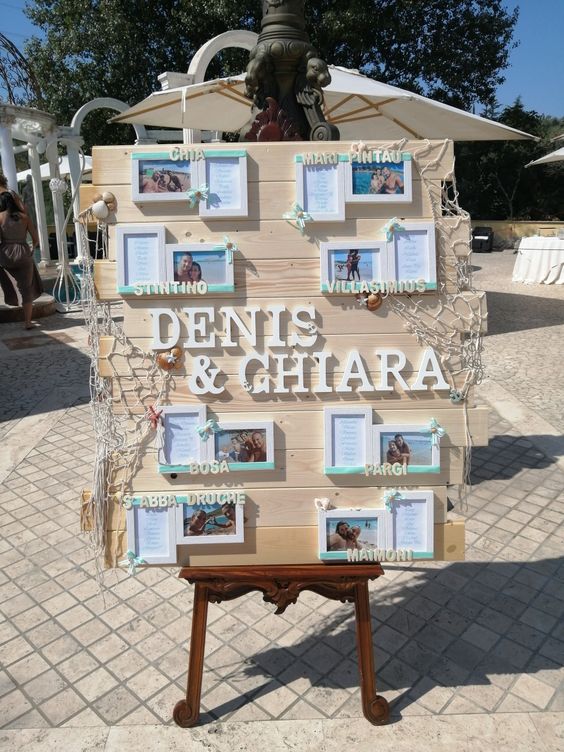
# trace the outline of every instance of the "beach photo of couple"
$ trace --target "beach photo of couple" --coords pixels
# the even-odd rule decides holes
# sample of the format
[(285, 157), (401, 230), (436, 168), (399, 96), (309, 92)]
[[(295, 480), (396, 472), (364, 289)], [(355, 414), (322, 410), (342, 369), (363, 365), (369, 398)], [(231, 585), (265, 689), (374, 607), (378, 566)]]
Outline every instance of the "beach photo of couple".
[(229, 463), (260, 463), (267, 462), (267, 440), (266, 431), (262, 429), (249, 429), (247, 430), (231, 430), (221, 431), (215, 435), (215, 458), (219, 461), (226, 461)]
[(370, 549), (375, 549), (379, 547), (378, 543), (379, 521), (376, 517), (370, 518), (355, 517), (351, 518), (344, 516), (339, 520), (329, 519), (326, 522), (327, 541), (326, 546), (328, 552), (335, 551)]
[(433, 450), (430, 433), (421, 432), (419, 433), (409, 432), (403, 433), (380, 432), (380, 447), (381, 457), (386, 457), (385, 461), (391, 464), (399, 463), (403, 465), (425, 466), (429, 466), (433, 464)]
[(377, 265), (378, 264), (377, 257), (378, 253), (377, 249), (348, 249), (340, 250), (330, 250), (330, 261), (329, 265), (330, 275), (329, 281), (359, 281), (370, 282), (378, 278)]
[(185, 504), (183, 511), (183, 528), (185, 537), (202, 536), (227, 535), (233, 535), (237, 534), (236, 513), (235, 505), (226, 503), (222, 505), (217, 504), (205, 505), (193, 505)]
[(191, 163), (187, 161), (149, 160), (139, 160), (138, 170), (139, 188), (139, 194), (159, 194), (182, 193), (191, 189)]
[(383, 195), (400, 194), (404, 194), (404, 164), (386, 163), (371, 163), (352, 164), (352, 186), (354, 195), (374, 195), (379, 194)]
[(226, 284), (226, 251), (184, 251), (174, 250), (173, 256), (174, 281), (182, 283), (205, 282), (209, 284)]

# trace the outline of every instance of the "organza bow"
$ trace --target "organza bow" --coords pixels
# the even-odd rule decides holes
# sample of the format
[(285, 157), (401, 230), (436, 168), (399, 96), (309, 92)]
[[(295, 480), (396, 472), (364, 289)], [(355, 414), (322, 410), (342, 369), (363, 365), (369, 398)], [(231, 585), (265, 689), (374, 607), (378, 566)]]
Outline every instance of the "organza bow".
[(445, 435), (445, 431), (436, 420), (437, 419), (432, 418), (429, 423), (429, 429), (431, 433), (431, 438), (432, 446), (437, 447), (440, 445), (440, 439)]
[(393, 239), (394, 233), (404, 231), (405, 227), (401, 225), (398, 218), (394, 217), (387, 222), (383, 229), (386, 234), (386, 240), (390, 243)]
[(393, 504), (403, 499), (403, 495), (396, 489), (390, 489), (385, 492), (383, 498), (384, 498), (385, 506), (388, 511), (392, 511)]
[(202, 201), (207, 201), (209, 194), (209, 186), (204, 184), (197, 188), (191, 189), (187, 191), (187, 195), (190, 207), (190, 208), (194, 208), (196, 204)]
[(196, 431), (197, 431), (202, 441), (207, 441), (210, 436), (221, 431), (220, 427), (216, 421), (210, 418), (204, 425), (196, 427)]
[(319, 510), (327, 510), (331, 508), (332, 506), (330, 499), (323, 497), (325, 498), (315, 498), (314, 501), (315, 507)]
[(312, 216), (307, 212), (298, 204), (294, 203), (290, 212), (285, 212), (283, 215), (283, 219), (288, 220), (295, 220), (296, 224), (299, 229), (301, 234), (303, 235), (305, 231), (305, 223), (313, 220)]
[(224, 246), (227, 252), (227, 262), (231, 265), (233, 262), (233, 253), (239, 251), (237, 244), (230, 240), (228, 236), (223, 237)]
[(141, 557), (136, 556), (134, 552), (130, 550), (128, 550), (125, 555), (127, 558), (118, 563), (121, 567), (127, 565), (129, 575), (135, 576), (137, 572), (137, 566), (142, 564), (146, 564), (146, 561)]
[(362, 152), (367, 150), (367, 146), (366, 145), (363, 141), (358, 141), (360, 142), (353, 143), (351, 144), (350, 149), (351, 154), (361, 154)]

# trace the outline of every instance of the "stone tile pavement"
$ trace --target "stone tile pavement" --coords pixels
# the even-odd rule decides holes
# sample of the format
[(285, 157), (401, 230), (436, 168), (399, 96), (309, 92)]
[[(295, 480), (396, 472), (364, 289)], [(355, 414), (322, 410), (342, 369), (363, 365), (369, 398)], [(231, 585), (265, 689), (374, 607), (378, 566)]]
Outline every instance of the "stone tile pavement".
[[(61, 740), (92, 734), (67, 749), (119, 748), (138, 727), (171, 725), (171, 710), (184, 691), (193, 588), (177, 580), (175, 570), (146, 569), (133, 578), (120, 570), (105, 574), (106, 590), (100, 594), (94, 557), (78, 532), (78, 493), (90, 481), (92, 438), (87, 394), (88, 362), (84, 352), (85, 338), (78, 315), (57, 315), (41, 323), (48, 340), (29, 348), (12, 349), (10, 341), (20, 337), (19, 325), (6, 324), (0, 328), (0, 374), (4, 428), (0, 466), (0, 725), (0, 744), (62, 749)], [(414, 729), (437, 742), (464, 726), (485, 734), (493, 722), (505, 724), (508, 747), (520, 749), (511, 732), (542, 750), (560, 749), (557, 735), (564, 703), (564, 471), (560, 455), (543, 450), (541, 436), (529, 437), (528, 425), (515, 425), (492, 412), (490, 445), (473, 452), (473, 488), (462, 511), (467, 518), (467, 561), (458, 563), (419, 563), (386, 567), (386, 575), (370, 586), (379, 690), (392, 702), (396, 745), (408, 739), (398, 729)], [(209, 750), (230, 747), (228, 734), (242, 740), (245, 728), (276, 735), (272, 749), (283, 748), (284, 722), (308, 737), (308, 749), (323, 740), (324, 749), (347, 728), (344, 742), (387, 739), (362, 720), (357, 673), (352, 606), (337, 604), (307, 592), (280, 617), (255, 594), (231, 603), (210, 606), (202, 705), (203, 729), (195, 731), (167, 730), (171, 750), (184, 738)], [(502, 362), (504, 349), (523, 361), (532, 359), (502, 332), (492, 335), (486, 349)], [(538, 383), (557, 382), (561, 363), (537, 359), (526, 366), (537, 374)], [(538, 321), (530, 336), (551, 342), (555, 325)], [(518, 402), (519, 378), (510, 367), (503, 386)], [(501, 261), (495, 256), (479, 258), (484, 271)], [(540, 732), (545, 716), (555, 735)], [(557, 412), (549, 417), (559, 426)]]

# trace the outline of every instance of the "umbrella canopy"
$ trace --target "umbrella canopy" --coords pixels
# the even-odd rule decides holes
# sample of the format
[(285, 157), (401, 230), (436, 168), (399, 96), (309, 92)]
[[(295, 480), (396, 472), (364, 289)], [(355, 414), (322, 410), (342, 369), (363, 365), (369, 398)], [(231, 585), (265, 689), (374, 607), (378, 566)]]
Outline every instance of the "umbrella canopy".
[(561, 148), (527, 164), (526, 167), (536, 165), (556, 162), (560, 161), (564, 161), (564, 147)]
[[(528, 139), (534, 136), (390, 85), (384, 84), (353, 71), (335, 66), (329, 66), (332, 78), (331, 84), (324, 89), (325, 114), (328, 121), (338, 126), (342, 140), (367, 139), (378, 139), (396, 140), (401, 138), (430, 139), (448, 138), (456, 141)], [(251, 103), (244, 95), (245, 74), (231, 78), (224, 78), (153, 93), (143, 101), (114, 117), (111, 121), (142, 124), (152, 126), (219, 131), (238, 131), (252, 120)]]
[[(68, 157), (64, 156), (59, 159), (59, 168), (60, 176), (64, 177), (70, 174), (70, 171)], [(40, 168), (42, 182), (50, 179), (50, 171), (48, 163), (43, 163)], [(85, 162), (83, 174), (91, 173), (92, 169), (92, 158), (87, 156), (84, 157)], [(31, 175), (31, 170), (29, 169), (17, 173), (17, 178), (18, 182), (25, 181), (28, 175)]]

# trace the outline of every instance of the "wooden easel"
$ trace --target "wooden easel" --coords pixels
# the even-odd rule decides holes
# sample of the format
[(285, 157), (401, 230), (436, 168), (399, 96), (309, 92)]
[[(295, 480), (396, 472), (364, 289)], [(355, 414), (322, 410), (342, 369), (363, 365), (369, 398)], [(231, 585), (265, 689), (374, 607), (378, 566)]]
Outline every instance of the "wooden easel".
[(264, 601), (277, 605), (276, 614), (282, 614), (289, 605), (295, 603), (303, 590), (310, 590), (330, 599), (355, 603), (357, 646), (363, 714), (367, 720), (376, 725), (387, 723), (389, 716), (389, 706), (385, 698), (376, 694), (368, 582), (384, 574), (380, 563), (367, 564), (328, 564), (231, 567), (185, 567), (179, 572), (179, 577), (195, 584), (195, 589), (186, 697), (175, 705), (173, 715), (176, 724), (185, 728), (193, 727), (199, 720), (208, 604), (232, 600), (255, 590), (262, 591)]

